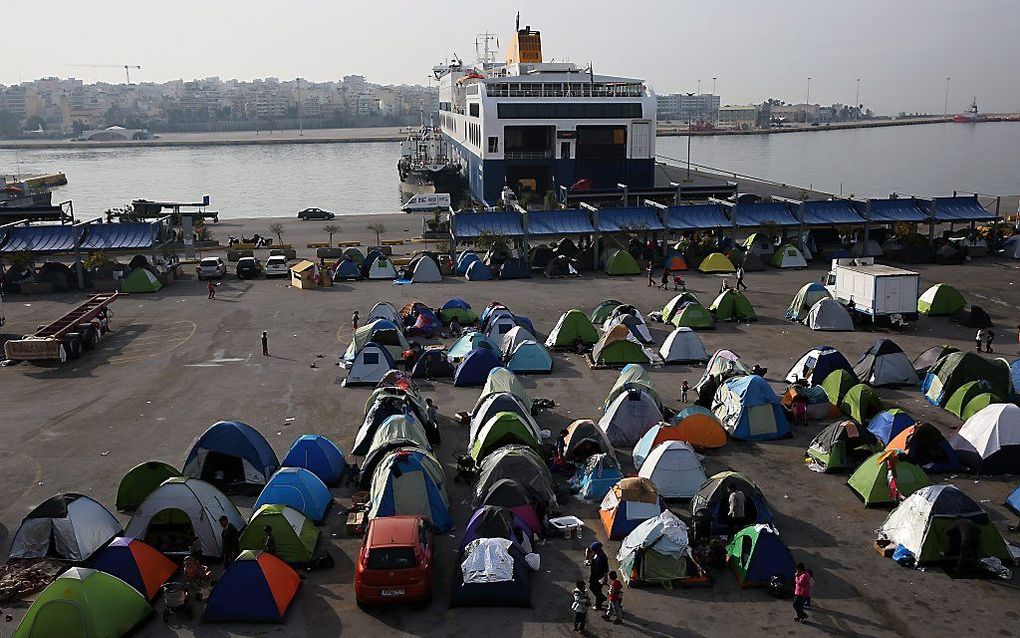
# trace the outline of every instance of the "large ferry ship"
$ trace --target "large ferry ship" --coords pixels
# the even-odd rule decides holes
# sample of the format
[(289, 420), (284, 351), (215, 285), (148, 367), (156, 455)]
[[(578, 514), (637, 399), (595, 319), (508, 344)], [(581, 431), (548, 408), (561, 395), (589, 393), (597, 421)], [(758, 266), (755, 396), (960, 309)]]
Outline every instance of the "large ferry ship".
[(571, 63), (543, 61), (540, 32), (527, 26), (521, 29), (519, 19), (504, 63), (497, 63), (485, 40), (485, 52), (474, 66), (455, 61), (433, 69), (440, 83), (440, 129), (459, 161), (473, 197), (483, 206), (497, 205), (506, 187), (523, 201), (541, 200), (551, 192), (560, 197), (562, 191), (616, 189), (620, 183), (632, 189), (654, 188), (655, 160), (656, 98), (644, 80), (596, 74), (591, 66), (583, 69)]

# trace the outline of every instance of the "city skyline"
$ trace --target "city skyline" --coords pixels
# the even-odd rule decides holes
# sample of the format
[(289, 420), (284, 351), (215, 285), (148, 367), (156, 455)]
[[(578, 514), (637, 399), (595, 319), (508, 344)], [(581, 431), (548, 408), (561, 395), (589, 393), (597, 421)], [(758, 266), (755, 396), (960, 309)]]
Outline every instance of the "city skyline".
[[(569, 60), (613, 74), (642, 77), (660, 94), (697, 91), (710, 92), (714, 83), (725, 104), (750, 104), (772, 97), (795, 103), (807, 101), (809, 81), (811, 102), (853, 104), (860, 77), (860, 102), (882, 113), (911, 112), (942, 113), (948, 77), (952, 77), (947, 110), (961, 112), (975, 96), (984, 112), (1020, 110), (1020, 85), (996, 79), (1012, 77), (1011, 60), (1020, 55), (1020, 47), (1011, 29), (1020, 8), (1004, 0), (989, 0), (978, 13), (965, 4), (944, 1), (887, 3), (868, 1), (850, 6), (825, 6), (824, 12), (805, 0), (791, 0), (777, 6), (740, 2), (723, 7), (684, 2), (642, 4), (648, 14), (621, 21), (609, 3), (520, 3), (521, 22), (543, 31), (546, 59)], [(365, 6), (321, 6), (309, 0), (294, 0), (285, 16), (276, 15), (276, 5), (256, 0), (239, 8), (184, 0), (155, 24), (139, 25), (138, 3), (110, 0), (87, 4), (55, 0), (46, 47), (33, 46), (34, 30), (14, 30), (4, 42), (10, 64), (0, 69), (0, 83), (10, 85), (43, 77), (74, 77), (89, 82), (124, 83), (124, 64), (142, 66), (132, 70), (132, 82), (141, 83), (221, 77), (243, 81), (271, 77), (326, 82), (356, 73), (379, 85), (426, 85), (429, 68), (455, 55), (472, 62), (475, 34), (487, 29), (508, 44), (516, 7), (472, 21), (447, 16), (473, 15), (471, 3), (451, 0), (439, 11), (432, 5), (388, 0)], [(82, 38), (82, 30), (98, 21), (118, 37)], [(89, 64), (112, 64), (112, 68), (89, 68)]]

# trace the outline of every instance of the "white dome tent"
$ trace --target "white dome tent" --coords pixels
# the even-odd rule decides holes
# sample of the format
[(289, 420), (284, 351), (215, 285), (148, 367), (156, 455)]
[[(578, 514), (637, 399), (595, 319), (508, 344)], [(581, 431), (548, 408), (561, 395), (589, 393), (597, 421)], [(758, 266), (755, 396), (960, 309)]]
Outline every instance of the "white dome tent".
[(641, 465), (637, 476), (647, 478), (653, 482), (663, 498), (689, 499), (693, 497), (707, 478), (699, 456), (688, 443), (676, 440), (660, 442), (650, 453)]
[(709, 359), (703, 343), (696, 333), (690, 327), (678, 327), (669, 334), (659, 350), (659, 354), (665, 364), (694, 363), (705, 363)]

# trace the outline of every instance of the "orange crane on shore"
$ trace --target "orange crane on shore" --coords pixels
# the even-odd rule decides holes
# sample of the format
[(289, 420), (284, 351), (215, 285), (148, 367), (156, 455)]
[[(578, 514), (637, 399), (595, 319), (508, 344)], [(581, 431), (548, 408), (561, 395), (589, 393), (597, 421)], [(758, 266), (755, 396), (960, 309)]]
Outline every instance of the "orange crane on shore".
[(131, 85), (130, 78), (130, 69), (135, 69), (139, 70), (143, 67), (136, 65), (129, 65), (125, 64), (121, 65), (93, 64), (74, 64), (67, 66), (77, 67), (100, 68), (123, 68), (125, 71), (127, 84)]

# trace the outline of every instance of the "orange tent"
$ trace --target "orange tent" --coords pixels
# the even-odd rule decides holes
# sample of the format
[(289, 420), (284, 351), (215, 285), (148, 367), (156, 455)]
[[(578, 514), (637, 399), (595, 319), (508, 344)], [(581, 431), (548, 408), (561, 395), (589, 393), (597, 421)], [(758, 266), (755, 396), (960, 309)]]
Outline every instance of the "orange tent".
[(728, 440), (726, 432), (718, 419), (713, 415), (697, 412), (688, 415), (669, 427), (659, 428), (652, 449), (662, 441), (673, 440), (685, 441), (697, 449), (711, 449), (725, 446)]
[(643, 521), (659, 515), (665, 508), (665, 504), (652, 481), (643, 477), (628, 477), (622, 479), (608, 491), (600, 506), (600, 518), (609, 540), (622, 540)]
[(666, 258), (664, 265), (664, 269), (671, 271), (684, 271), (688, 270), (688, 265), (682, 256), (677, 255)]

